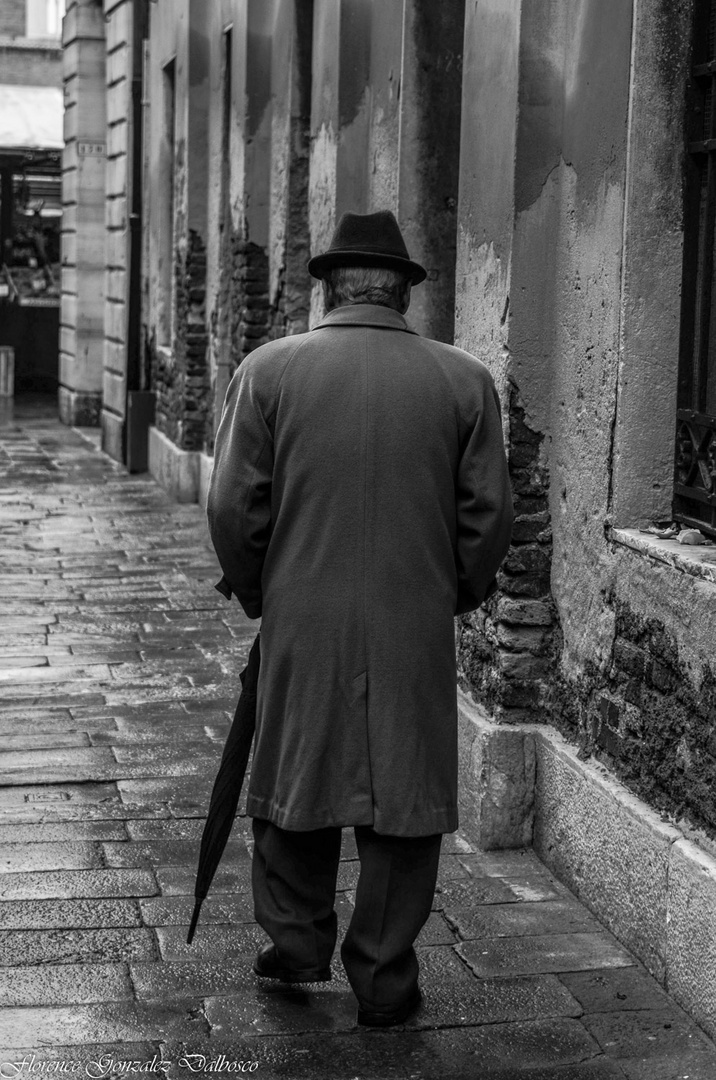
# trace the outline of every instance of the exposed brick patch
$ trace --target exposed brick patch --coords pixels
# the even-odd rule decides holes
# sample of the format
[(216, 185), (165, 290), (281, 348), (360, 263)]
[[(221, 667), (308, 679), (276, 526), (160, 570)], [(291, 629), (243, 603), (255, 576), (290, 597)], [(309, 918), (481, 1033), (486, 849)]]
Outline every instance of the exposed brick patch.
[(269, 340), (271, 335), (271, 314), (268, 290), (269, 269), (268, 256), (264, 249), (250, 240), (235, 235), (232, 242), (232, 292), (233, 300), (231, 337), (232, 345), (232, 361), (237, 365), (252, 351)]
[(307, 46), (309, 57), (304, 76), (303, 111), (291, 119), (291, 161), (290, 165), (284, 264), (281, 269), (277, 289), (271, 299), (271, 322), (270, 335), (272, 339), (308, 331), (312, 279), (306, 267), (310, 257), (309, 194), (310, 126), (310, 41)]
[(588, 666), (580, 682), (561, 680), (555, 689), (553, 721), (566, 736), (581, 743), (583, 755), (594, 754), (637, 794), (652, 805), (677, 819), (684, 817), (716, 838), (716, 673), (708, 663), (696, 678), (680, 658), (676, 642), (662, 623), (635, 614), (626, 602), (607, 596), (615, 611), (615, 629), (610, 668), (606, 674)]
[(509, 464), (516, 514), (511, 548), (498, 576), (498, 592), (478, 611), (462, 618), (459, 627), (458, 668), (462, 686), (483, 702), (497, 718), (505, 720), (548, 719), (555, 659), (560, 644), (556, 613), (550, 590), (552, 539), (548, 500), (549, 476), (543, 453), (543, 435), (528, 426), (515, 388), (510, 399), (509, 425), (510, 441)]

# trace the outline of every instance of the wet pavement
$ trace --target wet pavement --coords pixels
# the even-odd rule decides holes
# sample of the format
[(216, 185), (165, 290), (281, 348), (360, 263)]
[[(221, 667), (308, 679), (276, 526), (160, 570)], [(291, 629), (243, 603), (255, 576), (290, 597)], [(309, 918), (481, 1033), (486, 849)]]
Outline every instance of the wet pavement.
[[(218, 572), (199, 507), (175, 505), (148, 477), (131, 477), (97, 450), (92, 436), (61, 427), (50, 416), (16, 411), (17, 420), (0, 427), (0, 1016), (0, 1078), (72, 1072), (79, 1076), (135, 1075), (180, 1077), (250, 1073), (266, 1080), (498, 1080), (716, 1080), (716, 1048), (621, 946), (530, 852), (479, 853), (459, 834), (446, 838), (433, 913), (419, 940), (424, 1004), (406, 1026), (387, 1032), (356, 1028), (354, 1002), (337, 959), (332, 982), (307, 989), (258, 980), (251, 972), (252, 957), (264, 936), (251, 917), (249, 821), (239, 816), (192, 947), (186, 945), (198, 845), (208, 798), (239, 687), (238, 676), (257, 628), (212, 588)], [(356, 849), (346, 833), (337, 902), (339, 923), (346, 926), (357, 875)]]

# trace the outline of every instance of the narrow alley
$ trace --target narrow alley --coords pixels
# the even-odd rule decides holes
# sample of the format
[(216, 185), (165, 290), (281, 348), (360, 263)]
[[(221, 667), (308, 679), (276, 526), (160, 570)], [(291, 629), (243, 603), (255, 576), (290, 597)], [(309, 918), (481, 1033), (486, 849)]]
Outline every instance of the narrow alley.
[[(424, 1004), (407, 1026), (388, 1032), (367, 1032), (355, 1026), (355, 1003), (336, 959), (331, 983), (307, 990), (259, 980), (250, 972), (253, 955), (264, 936), (251, 917), (249, 820), (239, 816), (192, 947), (185, 944), (202, 821), (238, 690), (238, 675), (256, 628), (211, 587), (218, 574), (199, 506), (176, 504), (148, 477), (132, 477), (95, 447), (89, 433), (61, 426), (50, 415), (20, 412), (0, 430), (2, 581), (0, 680), (0, 950), (0, 1077), (7, 1078), (64, 1070), (95, 1077), (132, 1071), (170, 1076), (248, 1071), (263, 1078), (439, 1080), (465, 1078), (540, 1080), (715, 1080), (716, 1052), (712, 1043), (529, 850), (480, 854), (459, 834), (446, 838), (433, 914), (420, 938)], [(346, 839), (339, 880), (339, 921), (345, 924), (358, 871), (354, 846)]]

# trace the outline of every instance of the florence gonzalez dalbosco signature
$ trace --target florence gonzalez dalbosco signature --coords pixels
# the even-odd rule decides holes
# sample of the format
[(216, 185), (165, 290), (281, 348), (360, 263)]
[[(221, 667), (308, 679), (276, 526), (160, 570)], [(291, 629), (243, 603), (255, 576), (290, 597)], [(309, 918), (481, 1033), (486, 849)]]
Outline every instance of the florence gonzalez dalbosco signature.
[[(173, 1063), (155, 1054), (152, 1059), (140, 1060), (118, 1059), (108, 1055), (100, 1057), (95, 1061), (65, 1060), (42, 1060), (33, 1054), (14, 1061), (0, 1061), (0, 1080), (15, 1080), (21, 1076), (51, 1076), (59, 1074), (78, 1074), (93, 1080), (102, 1080), (109, 1077), (154, 1074), (165, 1074)], [(259, 1067), (259, 1061), (229, 1059), (223, 1053), (213, 1058), (201, 1054), (190, 1054), (177, 1058), (177, 1066), (191, 1073), (217, 1074), (224, 1073), (256, 1073)]]

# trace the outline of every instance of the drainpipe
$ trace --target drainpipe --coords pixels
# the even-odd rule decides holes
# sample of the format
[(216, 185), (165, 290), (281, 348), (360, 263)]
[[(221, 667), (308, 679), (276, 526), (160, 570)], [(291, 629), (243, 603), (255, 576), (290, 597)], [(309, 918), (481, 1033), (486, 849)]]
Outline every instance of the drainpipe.
[(129, 275), (126, 332), (127, 350), (127, 400), (125, 462), (130, 472), (145, 472), (148, 464), (148, 436), (155, 412), (155, 394), (143, 387), (141, 312), (141, 300), (143, 189), (143, 73), (144, 48), (148, 33), (148, 0), (132, 0), (133, 19), (131, 78), (132, 147), (131, 204), (129, 214)]

